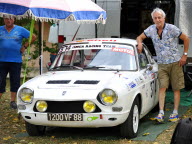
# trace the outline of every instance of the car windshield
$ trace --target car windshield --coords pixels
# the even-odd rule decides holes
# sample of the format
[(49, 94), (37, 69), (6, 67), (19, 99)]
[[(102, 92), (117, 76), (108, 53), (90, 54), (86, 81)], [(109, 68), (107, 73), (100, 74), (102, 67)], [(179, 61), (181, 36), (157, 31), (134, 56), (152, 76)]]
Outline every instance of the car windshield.
[(51, 67), (52, 70), (56, 69), (59, 70), (80, 69), (87, 70), (85, 69), (104, 70), (137, 70), (136, 60), (135, 56), (135, 52), (133, 46), (129, 45), (111, 44), (99, 44), (95, 45), (85, 44), (79, 44), (77, 45), (67, 45), (60, 50), (59, 54), (55, 60)]

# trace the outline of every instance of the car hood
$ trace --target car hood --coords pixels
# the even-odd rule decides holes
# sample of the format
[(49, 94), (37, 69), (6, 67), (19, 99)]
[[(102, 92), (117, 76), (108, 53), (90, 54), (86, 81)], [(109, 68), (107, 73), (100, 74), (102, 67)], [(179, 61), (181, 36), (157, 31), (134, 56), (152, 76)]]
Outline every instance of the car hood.
[[(112, 84), (112, 81), (116, 81), (120, 80), (123, 74), (118, 72), (112, 71), (72, 71), (62, 72), (58, 71), (56, 72), (48, 72), (32, 79), (25, 83), (23, 86), (34, 86), (34, 88), (43, 89), (50, 89), (69, 88), (83, 88), (88, 89), (86, 88), (92, 89), (96, 89), (99, 87), (103, 87), (107, 85)], [(130, 72), (127, 76), (127, 71), (126, 73), (126, 77), (128, 76), (131, 78), (135, 77), (134, 73)]]

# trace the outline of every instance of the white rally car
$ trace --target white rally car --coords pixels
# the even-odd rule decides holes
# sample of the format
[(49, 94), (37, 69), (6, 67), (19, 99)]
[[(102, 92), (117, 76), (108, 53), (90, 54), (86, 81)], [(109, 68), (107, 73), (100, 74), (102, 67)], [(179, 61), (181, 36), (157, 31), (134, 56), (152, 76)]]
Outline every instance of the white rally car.
[(29, 135), (36, 136), (44, 134), (46, 126), (71, 127), (108, 127), (119, 126), (121, 136), (128, 138), (132, 138), (137, 136), (139, 124), (139, 120), (149, 112), (153, 108), (158, 104), (158, 87), (157, 74), (158, 66), (146, 46), (143, 43), (143, 52), (138, 54), (136, 46), (137, 44), (136, 40), (115, 38), (101, 38), (99, 39), (88, 39), (71, 42), (62, 46), (55, 60), (49, 68), (48, 72), (38, 76), (28, 81), (21, 86), (18, 91), (17, 98), (18, 111), (26, 122), (26, 129)]

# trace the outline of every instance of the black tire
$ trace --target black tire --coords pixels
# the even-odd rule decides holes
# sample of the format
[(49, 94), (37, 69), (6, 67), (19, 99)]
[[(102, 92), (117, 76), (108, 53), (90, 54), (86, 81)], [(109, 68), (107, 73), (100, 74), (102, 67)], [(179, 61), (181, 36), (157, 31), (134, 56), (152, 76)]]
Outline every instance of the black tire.
[(45, 131), (46, 126), (45, 128), (45, 126), (35, 125), (31, 124), (27, 122), (25, 122), (25, 124), (26, 130), (30, 137), (31, 136), (40, 136), (44, 135)]
[(139, 102), (138, 98), (136, 98), (133, 103), (132, 108), (131, 106), (131, 110), (128, 117), (124, 123), (120, 125), (120, 132), (122, 137), (128, 138), (128, 139), (137, 137), (139, 124), (139, 118), (140, 120), (139, 113)]
[(186, 118), (184, 119), (180, 119), (175, 129), (171, 139), (171, 143), (169, 144), (191, 144), (192, 142), (192, 137), (191, 139), (192, 131), (192, 122), (191, 118)]

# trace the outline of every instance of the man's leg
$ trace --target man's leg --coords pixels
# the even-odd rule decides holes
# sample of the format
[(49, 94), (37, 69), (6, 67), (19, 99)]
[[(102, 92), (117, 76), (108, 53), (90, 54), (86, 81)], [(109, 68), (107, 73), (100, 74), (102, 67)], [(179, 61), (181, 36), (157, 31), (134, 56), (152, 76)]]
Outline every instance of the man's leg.
[(10, 63), (10, 72), (9, 70), (10, 78), (10, 86), (11, 96), (11, 100), (10, 107), (14, 109), (17, 109), (16, 101), (15, 103), (17, 91), (20, 85), (20, 79), (21, 67), (21, 63)]
[(172, 68), (170, 76), (171, 83), (174, 94), (174, 109), (172, 113), (169, 118), (169, 121), (174, 122), (178, 121), (179, 117), (178, 113), (180, 101), (180, 89), (183, 89), (185, 85), (184, 84), (184, 78), (183, 69), (180, 65), (179, 67), (179, 63), (177, 62), (172, 64)]
[(165, 94), (167, 87), (168, 89), (169, 81), (169, 65), (165, 64), (159, 64), (158, 67), (159, 68), (158, 71), (159, 88), (159, 96), (158, 94), (159, 102), (159, 113), (155, 118), (155, 119), (157, 122), (162, 123), (164, 120), (164, 112), (165, 98), (166, 92)]
[(177, 112), (179, 107), (180, 101), (180, 90), (175, 90), (174, 93), (174, 110), (177, 110)]
[(18, 93), (14, 92), (11, 92), (11, 98), (10, 107), (13, 109), (17, 109), (17, 105), (15, 101), (16, 99), (16, 94)]
[(16, 99), (16, 94), (18, 93), (14, 92), (11, 92), (11, 101), (15, 101)]
[(0, 62), (0, 100), (3, 94), (6, 90), (5, 88), (6, 86), (6, 77), (8, 73), (7, 66), (6, 68), (6, 63), (2, 62)]
[(179, 106), (180, 102), (180, 89), (183, 89), (185, 87), (184, 82), (184, 76), (182, 67), (180, 67), (178, 63), (173, 63), (172, 66), (172, 70), (170, 76), (171, 83), (174, 94), (174, 112), (172, 113), (178, 113)]
[(159, 91), (159, 108), (160, 110), (164, 110), (165, 98), (165, 96), (166, 88), (160, 88)]
[(11, 101), (15, 101), (16, 99), (16, 97), (17, 91), (20, 86), (20, 81), (21, 67), (21, 63), (10, 63), (10, 72), (9, 70), (10, 78), (10, 85), (11, 97)]
[(165, 97), (166, 88), (160, 88), (159, 91), (159, 96), (158, 94), (159, 102), (159, 113), (155, 118), (155, 120), (159, 123), (163, 123), (164, 121), (164, 111)]
[(174, 109), (172, 114), (170, 115), (169, 120), (169, 121), (174, 122), (178, 121), (179, 118), (178, 113), (179, 106), (180, 102), (180, 90), (174, 90)]

